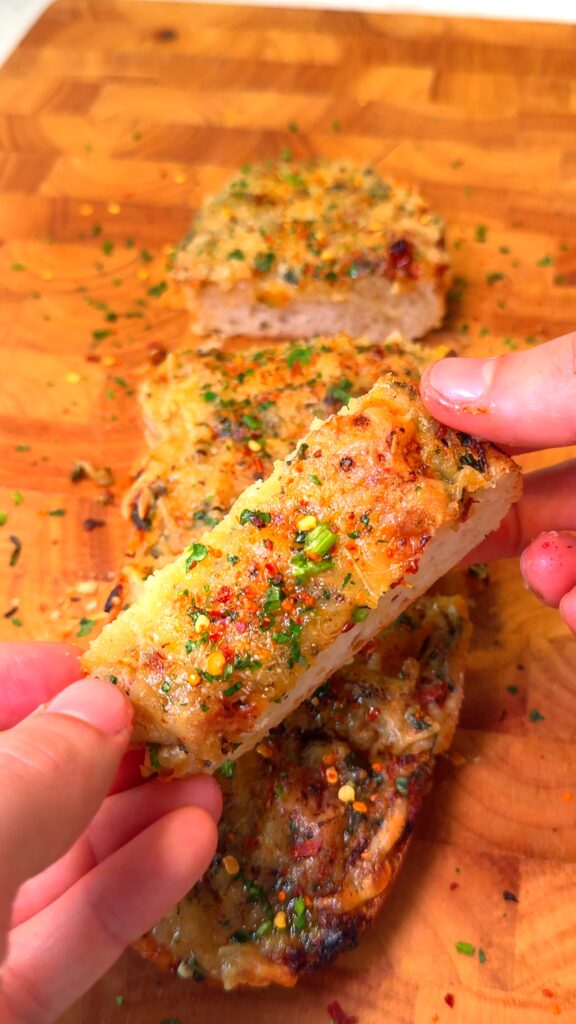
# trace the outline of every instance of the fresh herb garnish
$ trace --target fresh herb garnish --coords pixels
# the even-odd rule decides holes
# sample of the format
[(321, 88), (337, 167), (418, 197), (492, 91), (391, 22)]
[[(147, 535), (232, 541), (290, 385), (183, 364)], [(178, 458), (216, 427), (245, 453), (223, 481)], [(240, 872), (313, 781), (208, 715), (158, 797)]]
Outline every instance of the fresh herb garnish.
[(249, 524), (254, 526), (258, 529), (262, 529), (271, 522), (271, 514), (260, 510), (244, 509), (241, 513), (239, 519), (240, 524), (243, 525)]
[(470, 943), (462, 941), (455, 942), (456, 951), (461, 954), (468, 956), (473, 957), (475, 953), (475, 946)]
[(96, 620), (83, 617), (80, 619), (78, 632), (76, 634), (77, 637), (83, 637), (88, 635), (96, 624)]
[(260, 253), (255, 256), (254, 263), (255, 270), (262, 273), (266, 273), (270, 271), (275, 259), (274, 253), (270, 252), (266, 253)]
[(186, 549), (188, 553), (185, 565), (186, 573), (190, 570), (193, 565), (204, 560), (208, 554), (208, 548), (203, 543), (195, 542)]
[(168, 288), (168, 284), (164, 281), (163, 281), (149, 288), (147, 294), (151, 297), (160, 297)]

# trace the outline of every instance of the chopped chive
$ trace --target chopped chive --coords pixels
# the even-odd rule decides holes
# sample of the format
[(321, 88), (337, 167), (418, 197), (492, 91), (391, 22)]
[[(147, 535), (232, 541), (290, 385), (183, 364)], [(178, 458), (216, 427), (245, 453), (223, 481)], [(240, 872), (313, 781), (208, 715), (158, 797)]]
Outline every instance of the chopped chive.
[(461, 954), (471, 957), (473, 957), (475, 953), (475, 946), (470, 943), (462, 941), (455, 942), (456, 951)]
[(337, 535), (330, 530), (326, 523), (321, 523), (308, 533), (304, 548), (305, 552), (309, 555), (315, 555), (324, 556), (333, 548), (337, 541)]

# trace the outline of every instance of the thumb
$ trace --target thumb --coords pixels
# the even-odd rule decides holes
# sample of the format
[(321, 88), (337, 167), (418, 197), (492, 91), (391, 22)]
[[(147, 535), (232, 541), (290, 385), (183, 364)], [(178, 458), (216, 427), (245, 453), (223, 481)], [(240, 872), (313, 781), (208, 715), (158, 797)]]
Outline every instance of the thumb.
[(519, 451), (527, 451), (567, 445), (576, 442), (576, 333), (571, 333), (537, 348), (488, 359), (452, 358), (437, 362), (427, 369), (420, 384), (422, 397), (431, 414), (449, 426)]
[(132, 706), (115, 687), (106, 683), (87, 679), (73, 684), (58, 694), (46, 708), (31, 715), (14, 728), (0, 734), (0, 862), (2, 869), (0, 931), (7, 918), (12, 897), (20, 884), (55, 861), (69, 848), (88, 825), (107, 793), (129, 739), (132, 716)]

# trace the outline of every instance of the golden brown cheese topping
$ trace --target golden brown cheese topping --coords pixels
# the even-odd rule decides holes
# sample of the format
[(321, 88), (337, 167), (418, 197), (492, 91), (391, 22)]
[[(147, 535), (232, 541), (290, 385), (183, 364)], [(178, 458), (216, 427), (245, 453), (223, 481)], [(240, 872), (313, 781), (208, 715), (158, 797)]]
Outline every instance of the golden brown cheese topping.
[(125, 574), (129, 573), (132, 587), (124, 586), (126, 601), (139, 577), (143, 579), (224, 517), (236, 497), (250, 484), (269, 475), (275, 459), (285, 458), (316, 417), (324, 418), (369, 389), (382, 374), (392, 372), (416, 383), (425, 364), (445, 354), (445, 349), (425, 348), (392, 338), (382, 345), (341, 335), (302, 342), (277, 343), (273, 347), (251, 344), (229, 350), (206, 348), (171, 354), (144, 386), (140, 395), (150, 437), (155, 443), (123, 504), (136, 530), (129, 553)]
[(448, 748), (461, 704), (464, 666), (470, 630), (465, 603), (461, 598), (423, 598), (360, 653), (250, 753), (224, 765), (218, 774), (224, 791), (224, 810), (219, 829), (219, 846), (209, 871), (191, 893), (138, 944), (142, 951), (187, 978), (215, 979), (229, 988), (239, 984), (293, 984), (300, 972), (325, 964), (354, 943), (379, 906), (403, 853), (429, 779), (435, 756)]
[(357, 279), (376, 276), (407, 282), (423, 275), (440, 279), (448, 267), (443, 247), (443, 224), (415, 189), (383, 179), (374, 169), (341, 162), (297, 163), (282, 160), (245, 168), (221, 193), (203, 205), (177, 257), (175, 276), (191, 285), (216, 284), (224, 290), (247, 280), (256, 283), (258, 299), (282, 306), (298, 289), (325, 286), (337, 293), (346, 291)]
[(147, 582), (139, 600), (104, 630), (84, 659), (87, 670), (117, 682), (128, 692), (136, 708), (136, 739), (149, 742), (153, 767), (174, 770), (213, 769), (264, 726), (294, 692), (309, 667), (347, 631), (362, 633), (361, 625), (382, 596), (415, 573), (428, 542), (440, 528), (466, 520), (474, 491), (491, 485), (505, 461), (472, 439), (441, 427), (427, 414), (413, 385), (390, 375), (343, 411), (312, 430), (290, 461), (278, 465), (270, 480), (245, 492), (220, 524)]

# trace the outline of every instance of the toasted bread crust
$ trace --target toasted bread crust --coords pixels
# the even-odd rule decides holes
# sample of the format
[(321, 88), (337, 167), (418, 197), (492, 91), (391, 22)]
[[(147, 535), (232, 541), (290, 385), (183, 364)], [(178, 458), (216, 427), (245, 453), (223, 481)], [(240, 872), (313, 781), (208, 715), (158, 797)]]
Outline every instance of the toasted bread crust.
[(518, 492), (519, 473), (511, 461), (492, 448), (440, 427), (426, 412), (413, 385), (390, 375), (333, 417), (312, 428), (293, 456), (276, 466), (271, 478), (246, 490), (225, 519), (178, 560), (149, 579), (139, 600), (101, 633), (83, 659), (86, 669), (102, 678), (113, 677), (135, 703), (135, 741), (151, 743), (152, 768), (178, 774), (214, 769), (227, 758), (239, 756), (287, 714), (500, 521)]

